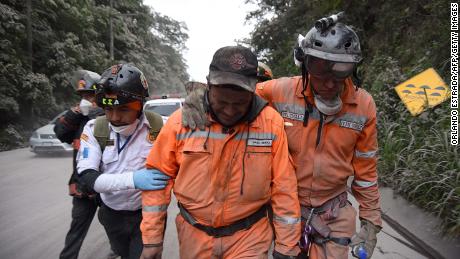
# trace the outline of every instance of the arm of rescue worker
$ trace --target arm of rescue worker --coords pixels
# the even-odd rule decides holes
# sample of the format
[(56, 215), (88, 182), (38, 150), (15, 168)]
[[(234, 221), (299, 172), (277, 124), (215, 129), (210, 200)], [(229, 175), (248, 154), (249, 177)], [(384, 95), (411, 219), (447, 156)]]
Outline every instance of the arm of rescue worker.
[(276, 80), (271, 80), (263, 82), (257, 83), (256, 85), (256, 89), (255, 93), (261, 97), (269, 103), (269, 106), (273, 107), (272, 99), (272, 89), (274, 84), (276, 84), (277, 80), (275, 79)]
[(68, 110), (65, 114), (58, 118), (55, 122), (54, 131), (58, 139), (63, 142), (70, 144), (74, 141), (74, 139), (79, 138), (78, 134), (80, 133), (80, 125), (86, 121), (86, 117), (79, 112), (77, 108), (73, 108)]
[(297, 190), (297, 180), (292, 162), (288, 152), (287, 137), (283, 125), (283, 120), (279, 114), (271, 108), (273, 110), (274, 132), (277, 138), (273, 141), (272, 154), (273, 158), (272, 167), (272, 188), (271, 199), (273, 211), (273, 220), (276, 237), (274, 250), (284, 255), (292, 256), (296, 256), (300, 251), (297, 245), (300, 235), (300, 208)]
[[(170, 180), (168, 184), (164, 190), (156, 191), (142, 191), (142, 209), (143, 219), (141, 225), (142, 237), (144, 246), (144, 250), (152, 250), (150, 248), (163, 243), (167, 213), (167, 209), (171, 199), (171, 190), (175, 181)], [(155, 168), (169, 176), (173, 179), (176, 177), (179, 167), (177, 155), (176, 135), (181, 127), (181, 110), (173, 113), (161, 130), (147, 158), (146, 165), (147, 168)]]
[(161, 172), (154, 170), (148, 170), (144, 168), (140, 168), (136, 170), (123, 172), (118, 174), (104, 174), (99, 170), (102, 159), (102, 152), (98, 142), (93, 135), (94, 127), (94, 120), (90, 120), (85, 126), (80, 138), (80, 147), (77, 156), (77, 171), (79, 175), (79, 179), (85, 192), (90, 193), (100, 193), (117, 191), (131, 189), (148, 189), (152, 190), (163, 189), (166, 185), (168, 177), (164, 176)]
[(206, 93), (207, 89), (207, 84), (195, 84), (195, 86), (189, 93), (186, 97), (183, 105), (182, 112), (182, 125), (191, 129), (194, 130), (197, 128), (204, 130), (206, 126), (210, 125), (207, 115), (205, 107), (204, 97)]
[[(377, 180), (377, 152), (378, 148), (376, 122), (376, 106), (371, 96), (365, 91), (367, 104), (367, 120), (355, 146), (355, 153), (352, 162), (353, 167), (355, 172), (354, 176), (354, 180), (351, 187), (354, 196), (359, 204), (359, 218), (366, 220), (377, 226), (382, 226), (380, 203), (380, 197)], [(360, 89), (359, 91), (364, 91)]]

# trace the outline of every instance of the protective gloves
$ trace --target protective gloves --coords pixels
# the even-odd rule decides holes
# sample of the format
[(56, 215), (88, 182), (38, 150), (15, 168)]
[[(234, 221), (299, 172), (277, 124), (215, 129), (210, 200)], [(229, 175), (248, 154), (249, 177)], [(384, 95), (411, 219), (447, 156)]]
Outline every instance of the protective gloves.
[(206, 87), (202, 86), (200, 87), (196, 87), (186, 96), (184, 104), (182, 110), (182, 123), (184, 127), (188, 127), (194, 131), (197, 127), (201, 130), (204, 130), (206, 126), (210, 126), (210, 122), (208, 121), (206, 111), (204, 107), (204, 96), (206, 91)]
[(373, 252), (376, 245), (377, 239), (376, 234), (381, 230), (381, 226), (377, 226), (372, 223), (368, 221), (363, 219), (361, 222), (361, 228), (359, 232), (352, 238), (350, 245), (352, 248), (352, 252), (355, 257), (359, 257), (357, 251), (360, 245), (363, 246), (367, 254), (367, 258), (371, 258)]
[(280, 253), (275, 250), (273, 252), (273, 259), (295, 259), (298, 257), (296, 256), (291, 256), (285, 255)]
[(163, 248), (162, 244), (154, 245), (145, 245), (144, 243), (144, 246), (140, 259), (160, 259), (162, 258), (162, 254)]
[(170, 177), (155, 169), (144, 169), (146, 168), (135, 171), (133, 174), (133, 177), (134, 185), (136, 189), (145, 190), (161, 190), (165, 188), (167, 184)]

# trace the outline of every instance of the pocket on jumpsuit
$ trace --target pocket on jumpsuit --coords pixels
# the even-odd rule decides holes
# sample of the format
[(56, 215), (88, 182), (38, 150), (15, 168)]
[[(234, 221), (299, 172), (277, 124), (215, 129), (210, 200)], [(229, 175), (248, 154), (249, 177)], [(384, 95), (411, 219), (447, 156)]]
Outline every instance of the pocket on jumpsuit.
[(192, 146), (190, 147), (184, 146), (181, 166), (175, 180), (174, 189), (175, 193), (182, 203), (186, 205), (199, 203), (205, 200), (211, 188), (211, 176), (209, 170), (209, 165), (211, 157), (210, 152), (206, 150), (201, 146)]
[[(347, 203), (344, 207), (340, 208), (338, 217), (329, 224), (332, 231), (330, 235), (334, 237), (347, 237), (351, 238), (354, 233), (355, 233), (356, 229), (356, 214), (357, 216), (356, 210), (353, 206)], [(334, 242), (327, 242), (328, 252), (328, 256), (335, 258), (340, 258), (347, 255), (349, 251), (349, 246), (345, 246)]]
[(289, 154), (294, 155), (300, 152), (301, 147), (302, 133), (303, 126), (300, 121), (289, 120), (285, 119), (285, 128), (284, 126), (287, 135)]
[(251, 202), (265, 199), (269, 197), (270, 193), (271, 176), (272, 160), (271, 147), (263, 148), (259, 147), (259, 151), (255, 152), (251, 151), (246, 153), (244, 156), (244, 170), (243, 189), (242, 200)]

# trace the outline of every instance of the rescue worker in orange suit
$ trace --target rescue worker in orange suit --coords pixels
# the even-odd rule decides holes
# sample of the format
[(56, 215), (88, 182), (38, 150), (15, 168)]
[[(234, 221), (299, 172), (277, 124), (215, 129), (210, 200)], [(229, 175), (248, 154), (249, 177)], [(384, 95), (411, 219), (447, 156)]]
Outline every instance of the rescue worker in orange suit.
[[(59, 140), (73, 145), (74, 150), (73, 155), (73, 171), (69, 183), (69, 195), (73, 196), (72, 216), (72, 220), (70, 228), (65, 239), (65, 245), (60, 254), (60, 259), (75, 259), (77, 258), (84, 239), (88, 231), (97, 209), (96, 197), (84, 191), (80, 186), (76, 170), (76, 157), (80, 144), (80, 136), (87, 121), (105, 113), (104, 111), (96, 106), (95, 99), (96, 84), (100, 79), (100, 75), (94, 72), (85, 70), (79, 70), (74, 73), (73, 80), (76, 87), (76, 93), (81, 96), (81, 100), (78, 106), (71, 108), (61, 117), (55, 122), (54, 131)], [(107, 258), (115, 258), (114, 254), (111, 252)]]
[(254, 94), (257, 78), (257, 58), (248, 48), (237, 46), (228, 46), (217, 50), (210, 65), (208, 79), (209, 89), (204, 97), (211, 125), (202, 131), (193, 131), (181, 125), (182, 110), (174, 112), (160, 133), (147, 159), (146, 167), (159, 170), (172, 178), (164, 191), (143, 191), (143, 220), (141, 226), (144, 248), (141, 258), (160, 258), (161, 256), (167, 206), (170, 202), (172, 188), (178, 201), (180, 212), (176, 219), (179, 241), (180, 257), (184, 259), (217, 258), (268, 258), (268, 251), (273, 240), (273, 233), (267, 215), (267, 203), (271, 200), (273, 208), (276, 237), (274, 249), (274, 258), (295, 258), (299, 252), (297, 245), (300, 234), (300, 210), (298, 200), (295, 173), (289, 158), (287, 142), (282, 118), (273, 108), (266, 106), (267, 102)]
[[(357, 65), (362, 59), (358, 35), (350, 27), (338, 22), (335, 15), (332, 24), (319, 29), (314, 27), (304, 36), (299, 36), (299, 44), (294, 53), (295, 63), (301, 67), (302, 76), (274, 79), (257, 85), (256, 93), (270, 103), (283, 117), (289, 145), (289, 152), (292, 156), (298, 181), (298, 191), (302, 214), (302, 237), (299, 243), (302, 253), (301, 258), (305, 258), (308, 253), (310, 258), (347, 258), (350, 245), (354, 256), (359, 247), (363, 247), (367, 253), (367, 258), (371, 257), (377, 241), (376, 235), (380, 231), (382, 223), (377, 180), (377, 150), (376, 107), (371, 95), (354, 84), (352, 80)], [(183, 125), (192, 128), (205, 126), (207, 122), (205, 114), (199, 109), (203, 92), (196, 91), (187, 96), (183, 110)], [(355, 177), (350, 188), (359, 205), (360, 230), (355, 235), (355, 226), (356, 210), (347, 202), (347, 179), (351, 176)]]

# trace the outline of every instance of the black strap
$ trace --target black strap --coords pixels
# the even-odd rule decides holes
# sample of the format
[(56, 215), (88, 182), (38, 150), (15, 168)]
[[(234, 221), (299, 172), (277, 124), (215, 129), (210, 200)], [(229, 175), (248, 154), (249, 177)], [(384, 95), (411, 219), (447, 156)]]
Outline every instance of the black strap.
[(263, 205), (259, 210), (247, 217), (239, 220), (229, 225), (215, 228), (198, 223), (186, 209), (178, 201), (178, 206), (181, 214), (186, 221), (193, 226), (197, 228), (211, 236), (218, 238), (226, 236), (230, 236), (239, 230), (248, 229), (253, 225), (263, 218), (267, 216), (268, 205)]
[(330, 237), (324, 238), (318, 235), (315, 235), (313, 239), (313, 242), (319, 245), (322, 245), (329, 241), (332, 241), (338, 244), (343, 246), (347, 246), (350, 244), (351, 240), (350, 238), (346, 237)]

